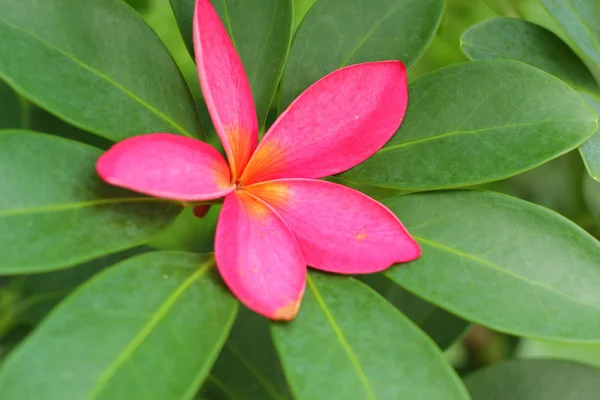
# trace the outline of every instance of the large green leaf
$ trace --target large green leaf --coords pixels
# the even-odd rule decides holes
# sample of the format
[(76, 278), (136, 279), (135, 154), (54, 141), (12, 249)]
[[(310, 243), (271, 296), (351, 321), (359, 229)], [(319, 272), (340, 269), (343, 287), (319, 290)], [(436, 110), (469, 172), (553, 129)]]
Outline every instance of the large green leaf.
[[(292, 19), (293, 9), (292, 0), (263, 0), (252, 2), (245, 0), (215, 0), (211, 2), (219, 14), (230, 35), (239, 54), (250, 83), (260, 125), (262, 130), (270, 106), (273, 101), (283, 70), (286, 57), (289, 49), (292, 29)], [(193, 54), (192, 31), (193, 12), (195, 0), (170, 0), (175, 15), (184, 39), (191, 54)]]
[(408, 319), (374, 291), (352, 278), (312, 273), (308, 276), (307, 288), (299, 315), (292, 323), (274, 324), (272, 328), (275, 344), (283, 364), (286, 375), (297, 400), (338, 399), (468, 399), (467, 395), (460, 381), (432, 341), (425, 335)]
[[(535, 24), (511, 18), (495, 18), (475, 25), (465, 32), (461, 39), (461, 46), (466, 55), (473, 60), (506, 59), (511, 59), (527, 63), (554, 75), (567, 83), (580, 92), (596, 112), (600, 114), (600, 87), (589, 70), (579, 58), (561, 39), (551, 32)], [(600, 181), (600, 127), (594, 135), (579, 148), (590, 175)]]
[(0, 4), (0, 35), (2, 42), (0, 49), (0, 76), (19, 92), (44, 108), (79, 127), (117, 141), (138, 134), (160, 131), (177, 133), (193, 136), (201, 133), (194, 103), (183, 79), (167, 49), (136, 12), (120, 0), (89, 1), (84, 4), (79, 0), (46, 0), (42, 3), (36, 0), (3, 0)]
[(468, 376), (465, 381), (473, 400), (596, 400), (600, 391), (600, 369), (595, 368), (567, 361), (549, 360), (515, 360), (491, 366)]
[(226, 338), (237, 309), (237, 303), (215, 276), (213, 257), (175, 252), (159, 252), (137, 256), (108, 269), (81, 287), (54, 310), (41, 325), (25, 342), (12, 352), (0, 370), (0, 397), (4, 400), (20, 400), (39, 399), (41, 394), (45, 400), (146, 399), (177, 400), (192, 399), (209, 370)]
[(502, 179), (535, 167), (577, 147), (592, 135), (597, 127), (597, 116), (576, 91), (555, 77), (529, 65), (513, 61), (497, 60), (456, 64), (433, 72), (416, 81), (410, 88), (410, 100), (405, 120), (396, 135), (379, 151), (366, 161), (341, 176), (347, 179), (379, 186), (424, 190), (455, 187), (482, 183)]
[(319, 0), (308, 12), (296, 32), (285, 69), (278, 109), (283, 110), (305, 89), (320, 78), (337, 69), (349, 65), (363, 62), (396, 59), (404, 62), (410, 68), (424, 52), (439, 25), (443, 9), (443, 0), (371, 0), (367, 2), (342, 0)]
[(181, 204), (141, 196), (109, 186), (100, 180), (95, 170), (95, 163), (102, 150), (84, 144), (47, 135), (26, 131), (1, 131), (0, 136), (0, 257), (0, 274), (7, 274), (40, 272), (74, 265), (107, 254), (139, 245), (148, 241), (158, 232), (169, 225), (182, 208)]
[(291, 398), (287, 386), (281, 365), (274, 347), (269, 329), (269, 321), (245, 308), (241, 308), (230, 336), (216, 362), (202, 390), (202, 394), (211, 399), (283, 400)]
[(600, 342), (600, 246), (599, 242), (572, 222), (545, 208), (501, 194), (476, 191), (458, 191), (454, 192), (409, 195), (390, 199), (384, 202), (402, 221), (422, 247), (422, 256), (417, 261), (388, 270), (387, 275), (407, 290), (468, 320), (502, 331), (524, 336), (570, 341)]
[(541, 0), (543, 5), (549, 13), (563, 29), (570, 40), (600, 69), (600, 2), (596, 0)]
[(370, 274), (359, 277), (360, 279), (374, 289), (391, 303), (399, 309), (403, 314), (409, 318), (427, 334), (431, 338), (432, 338), (441, 349), (446, 349), (456, 341), (467, 329), (469, 322), (462, 319), (430, 303), (419, 298), (397, 285), (383, 274)]

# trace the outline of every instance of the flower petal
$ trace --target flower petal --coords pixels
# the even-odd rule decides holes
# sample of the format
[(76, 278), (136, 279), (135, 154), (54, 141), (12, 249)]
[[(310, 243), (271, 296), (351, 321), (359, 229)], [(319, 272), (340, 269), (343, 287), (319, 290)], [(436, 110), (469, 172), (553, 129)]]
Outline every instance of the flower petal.
[(281, 178), (318, 178), (342, 172), (362, 162), (381, 148), (399, 128), (405, 113), (408, 95), (405, 66), (399, 61), (386, 61), (354, 65), (335, 71), (315, 83), (296, 99), (274, 124), (262, 140), (243, 174), (242, 179), (246, 184)]
[(100, 157), (96, 165), (97, 172), (103, 180), (110, 184), (152, 196), (183, 201), (199, 201), (220, 198), (231, 192), (234, 188), (227, 163), (221, 154), (211, 146), (201, 141), (177, 135), (165, 133), (155, 133), (130, 138), (116, 144)]
[(258, 135), (258, 126), (255, 108), (248, 80), (239, 56), (229, 36), (218, 15), (209, 0), (197, 0), (193, 27), (194, 31), (193, 35), (197, 68), (203, 94), (210, 114), (216, 130), (224, 146), (231, 168), (234, 179), (240, 176), (257, 145)]
[(252, 310), (269, 318), (279, 320), (292, 320), (297, 313), (305, 287), (306, 273), (306, 264), (301, 254), (294, 236), (284, 222), (267, 204), (248, 193), (238, 191), (226, 196), (217, 226), (215, 252), (218, 268), (226, 283), (239, 300)]
[(325, 271), (348, 274), (361, 274), (381, 271), (398, 262), (406, 262), (419, 258), (420, 248), (393, 213), (380, 203), (357, 191), (338, 184), (323, 181), (307, 179), (283, 179), (253, 185), (245, 189), (262, 199), (274, 208), (290, 228), (296, 237), (305, 260), (309, 266)]

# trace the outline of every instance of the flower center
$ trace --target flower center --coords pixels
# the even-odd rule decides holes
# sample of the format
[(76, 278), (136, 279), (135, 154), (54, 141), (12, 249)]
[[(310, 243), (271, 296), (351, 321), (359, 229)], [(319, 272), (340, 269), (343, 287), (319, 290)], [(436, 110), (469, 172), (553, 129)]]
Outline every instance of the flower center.
[(235, 182), (236, 189), (234, 190), (240, 190), (242, 186), (242, 182), (241, 179), (237, 179)]

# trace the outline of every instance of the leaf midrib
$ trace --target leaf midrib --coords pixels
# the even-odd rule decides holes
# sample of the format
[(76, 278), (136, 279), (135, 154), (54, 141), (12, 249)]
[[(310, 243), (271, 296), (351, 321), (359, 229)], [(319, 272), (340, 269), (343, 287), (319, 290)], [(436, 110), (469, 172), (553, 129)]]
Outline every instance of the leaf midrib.
[(357, 358), (332, 314), (329, 310), (323, 298), (322, 298), (311, 277), (307, 274), (307, 283), (330, 325), (339, 342), (342, 347), (360, 380), (364, 388), (368, 398), (371, 400), (376, 400), (375, 394), (366, 375), (363, 370)]
[(14, 209), (3, 211), (0, 210), (0, 218), (5, 217), (11, 217), (19, 215), (24, 215), (60, 211), (91, 207), (104, 205), (134, 203), (160, 203), (160, 202), (177, 204), (174, 202), (159, 198), (147, 197), (136, 197), (134, 198), (122, 198), (102, 199), (71, 203), (50, 205), (48, 206), (19, 209)]
[(192, 138), (194, 137), (189, 131), (160, 111), (132, 92), (128, 89), (117, 82), (109, 76), (95, 69), (76, 58), (67, 52), (51, 44), (33, 32), (28, 31), (5, 20), (0, 19), (0, 23), (2, 23), (11, 29), (21, 32), (37, 40), (40, 44), (53, 51), (63, 56), (82, 68), (103, 79), (124, 93), (129, 97), (140, 104), (161, 119), (183, 134)]
[(520, 128), (533, 126), (548, 123), (558, 123), (565, 122), (569, 123), (580, 122), (592, 122), (595, 120), (583, 119), (574, 120), (573, 118), (568, 120), (548, 120), (522, 124), (515, 124), (483, 128), (474, 130), (452, 131), (437, 135), (389, 146), (381, 149), (375, 154), (380, 154), (392, 150), (417, 144), (441, 139), (448, 137), (469, 134), (474, 134), (483, 133), (489, 131), (510, 128)]
[(151, 334), (154, 328), (158, 325), (187, 289), (195, 282), (205, 275), (208, 270), (214, 265), (213, 261), (207, 261), (175, 289), (172, 294), (168, 297), (138, 333), (119, 354), (111, 365), (106, 370), (92, 389), (87, 397), (87, 400), (98, 399), (100, 395), (105, 388), (107, 383), (119, 369), (134, 353), (143, 343), (146, 338)]
[(538, 282), (532, 281), (514, 272), (497, 265), (489, 261), (480, 258), (476, 256), (444, 245), (444, 244), (412, 234), (412, 236), (418, 241), (460, 257), (465, 258), (487, 267), (524, 282), (533, 286), (539, 287), (576, 303), (593, 309), (600, 312), (600, 306), (599, 306), (585, 302), (566, 293), (557, 290), (550, 286), (548, 286)]

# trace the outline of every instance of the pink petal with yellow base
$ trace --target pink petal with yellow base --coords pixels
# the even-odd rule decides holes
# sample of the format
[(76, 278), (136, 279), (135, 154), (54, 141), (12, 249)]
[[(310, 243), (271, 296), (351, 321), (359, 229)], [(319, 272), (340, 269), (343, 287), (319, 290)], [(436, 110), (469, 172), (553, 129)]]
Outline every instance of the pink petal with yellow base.
[(295, 234), (305, 260), (310, 267), (331, 272), (347, 274), (361, 274), (378, 272), (386, 269), (395, 263), (406, 262), (416, 259), (420, 254), (420, 248), (393, 213), (381, 204), (361, 193), (347, 187), (328, 182), (308, 179), (284, 179), (252, 185), (245, 189), (272, 206)]
[(101, 156), (96, 165), (97, 172), (103, 180), (110, 184), (152, 196), (181, 201), (199, 201), (220, 198), (234, 190), (228, 165), (223, 157), (216, 149), (201, 141), (177, 135), (164, 133), (156, 133), (129, 138), (116, 144)]
[(222, 142), (228, 158), (234, 180), (240, 176), (257, 145), (258, 135), (258, 124), (253, 100), (248, 80), (241, 61), (227, 32), (214, 8), (208, 0), (197, 0), (193, 26), (193, 35), (195, 51), (195, 57), (202, 91), (215, 128)]
[(333, 72), (311, 86), (295, 100), (273, 125), (262, 140), (242, 176), (242, 180), (246, 184), (281, 178), (318, 178), (342, 172), (362, 162), (379, 150), (399, 128), (405, 113), (408, 96), (405, 66), (399, 61), (386, 61), (353, 65)]
[(305, 287), (306, 265), (294, 236), (286, 224), (267, 204), (250, 194), (238, 190), (226, 197), (222, 208), (217, 227), (215, 246), (215, 256), (220, 273), (226, 283), (239, 300), (252, 310), (271, 319), (280, 320), (292, 320), (298, 312)]

